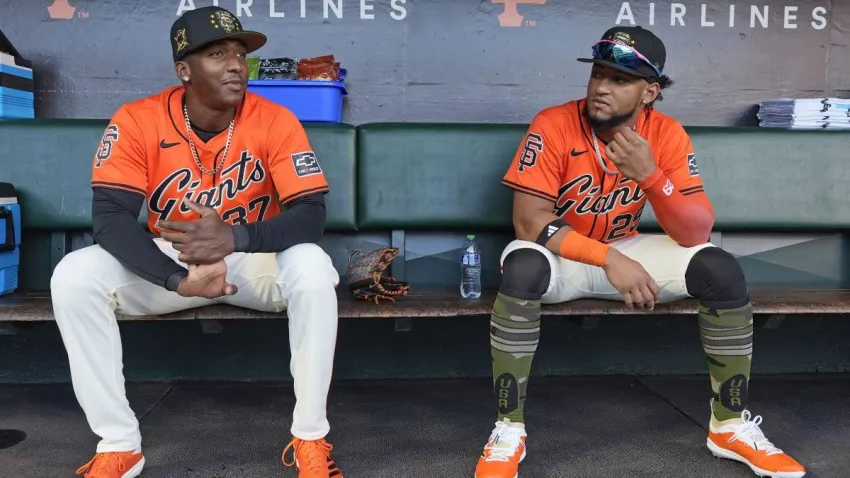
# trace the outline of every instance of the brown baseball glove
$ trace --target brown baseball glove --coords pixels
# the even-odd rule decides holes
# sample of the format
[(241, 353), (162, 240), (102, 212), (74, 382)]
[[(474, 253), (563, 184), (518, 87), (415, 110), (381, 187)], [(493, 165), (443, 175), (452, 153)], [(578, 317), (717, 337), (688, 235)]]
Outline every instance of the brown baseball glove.
[(406, 295), (410, 289), (409, 283), (396, 280), (383, 274), (385, 270), (396, 257), (400, 251), (396, 248), (383, 248), (370, 251), (354, 250), (350, 256), (347, 271), (347, 281), (349, 289), (356, 298), (378, 303), (382, 299), (395, 302), (394, 297)]

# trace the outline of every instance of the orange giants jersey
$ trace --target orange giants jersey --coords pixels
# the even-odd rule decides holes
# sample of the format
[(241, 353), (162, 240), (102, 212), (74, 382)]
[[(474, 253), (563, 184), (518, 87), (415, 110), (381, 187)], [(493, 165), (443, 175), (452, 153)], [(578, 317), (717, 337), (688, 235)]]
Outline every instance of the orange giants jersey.
[[(635, 182), (619, 174), (608, 175), (601, 167), (593, 145), (590, 129), (583, 114), (586, 98), (544, 109), (533, 120), (502, 181), (506, 187), (551, 201), (554, 205), (554, 213), (580, 234), (607, 243), (635, 235), (647, 198)], [(681, 194), (686, 196), (699, 194), (707, 201), (696, 164), (693, 148), (689, 136), (679, 122), (655, 110), (647, 110), (637, 121), (636, 132), (649, 141), (657, 165)], [(618, 170), (605, 156), (605, 143), (599, 140), (599, 149), (607, 168), (612, 171)]]
[[(224, 162), (215, 174), (203, 173), (194, 158), (190, 147), (182, 104), (184, 90), (182, 86), (167, 88), (160, 93), (125, 105), (118, 109), (106, 128), (94, 157), (92, 187), (102, 187), (134, 192), (146, 196), (148, 211), (148, 226), (153, 233), (159, 232), (155, 225), (158, 220), (185, 221), (199, 218), (182, 202), (184, 198), (215, 208), (226, 223), (236, 225), (269, 219), (280, 212), (279, 202), (285, 204), (305, 195), (328, 191), (328, 184), (301, 124), (289, 110), (249, 92), (237, 110), (232, 138)], [(201, 165), (210, 172), (218, 166), (227, 143), (228, 129), (204, 143), (193, 131), (192, 137)]]

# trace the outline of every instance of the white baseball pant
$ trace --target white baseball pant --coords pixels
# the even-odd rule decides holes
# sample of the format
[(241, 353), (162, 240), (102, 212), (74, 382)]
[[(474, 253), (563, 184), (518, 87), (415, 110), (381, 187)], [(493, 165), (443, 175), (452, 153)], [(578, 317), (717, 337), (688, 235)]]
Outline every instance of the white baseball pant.
[[(690, 297), (687, 290), (685, 275), (688, 266), (694, 255), (700, 250), (707, 247), (715, 247), (711, 242), (692, 247), (682, 247), (665, 234), (639, 234), (632, 237), (614, 242), (611, 246), (642, 265), (659, 287), (661, 303), (673, 301)], [(546, 304), (559, 303), (586, 298), (624, 301), (623, 297), (611, 284), (602, 268), (566, 259), (533, 242), (527, 241), (515, 240), (507, 245), (501, 256), (500, 262), (512, 251), (521, 248), (532, 248), (541, 252), (547, 257), (551, 268), (550, 283), (540, 302)]]
[[(186, 298), (151, 283), (132, 273), (97, 244), (67, 254), (55, 268), (51, 282), (51, 289), (54, 313), (69, 358), (73, 389), (93, 432), (101, 437), (96, 452), (133, 451), (141, 449), (139, 425), (125, 395), (121, 341), (115, 312), (132, 315), (158, 315), (218, 303), (224, 303), (262, 311), (279, 312), (287, 310), (291, 353), (290, 370), (293, 377), (296, 402), (291, 430), (294, 436), (308, 441), (324, 437), (330, 429), (326, 414), (326, 401), (332, 375), (338, 320), (336, 288), (339, 276), (329, 256), (316, 244), (299, 244), (279, 253), (234, 253), (225, 258), (228, 269), (226, 280), (239, 288), (235, 295), (212, 300), (203, 298)], [(166, 240), (156, 239), (155, 243), (175, 261), (179, 253)]]

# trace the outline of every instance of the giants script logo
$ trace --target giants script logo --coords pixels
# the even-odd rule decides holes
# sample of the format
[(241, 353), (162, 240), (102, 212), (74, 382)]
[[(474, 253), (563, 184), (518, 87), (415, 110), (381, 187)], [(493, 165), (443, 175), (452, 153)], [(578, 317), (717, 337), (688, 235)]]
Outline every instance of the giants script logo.
[[(505, 6), (504, 12), (498, 15), (500, 26), (505, 27), (519, 27), (523, 25), (523, 16), (518, 13), (517, 4), (536, 4), (541, 5), (547, 3), (547, 0), (492, 0), (493, 3), (506, 5)], [(531, 20), (524, 23), (528, 26), (533, 26), (536, 24)]]
[(70, 5), (69, 0), (54, 0), (52, 4), (47, 8), (50, 18), (56, 20), (66, 20), (75, 18), (75, 12), (76, 14), (76, 18), (89, 18), (89, 12), (77, 12), (74, 6)]
[[(611, 212), (618, 204), (624, 208), (644, 198), (644, 193), (637, 187), (632, 188), (632, 184), (626, 184), (604, 195), (597, 195), (600, 191), (600, 186), (593, 184), (593, 176), (589, 174), (584, 174), (565, 184), (559, 190), (559, 197), (556, 205), (555, 214), (561, 216), (575, 207), (576, 215), (597, 214)], [(620, 184), (631, 182), (623, 179)], [(578, 199), (566, 199), (571, 196)]]
[[(635, 183), (625, 178), (620, 181), (620, 186), (607, 194), (599, 195), (601, 187), (593, 185), (593, 176), (585, 174), (563, 185), (559, 190), (559, 197), (555, 207), (555, 214), (562, 216), (576, 206), (574, 210), (575, 214), (580, 215), (592, 214), (596, 215), (611, 212), (619, 205), (625, 208), (642, 200), (645, 195)], [(612, 219), (604, 241), (609, 242), (625, 237), (637, 229), (644, 207), (642, 205), (638, 210), (633, 212), (629, 211), (623, 212)], [(568, 199), (572, 196), (577, 199)]]
[[(189, 168), (182, 168), (167, 176), (155, 189), (151, 195), (149, 203), (151, 212), (159, 215), (155, 219), (168, 219), (178, 204), (180, 212), (185, 214), (192, 211), (182, 202), (187, 198), (201, 204), (217, 209), (222, 206), (225, 199), (235, 203), (238, 196), (249, 189), (254, 184), (262, 183), (267, 176), (260, 158), (253, 158), (247, 149), (242, 152), (239, 160), (221, 172), (221, 182), (213, 188), (198, 190), (202, 183), (200, 179), (195, 178)], [(256, 220), (262, 220), (271, 201), (270, 195), (253, 198), (247, 209), (241, 203), (222, 213), (222, 219), (226, 222), (241, 224), (246, 222), (248, 212), (258, 211)]]

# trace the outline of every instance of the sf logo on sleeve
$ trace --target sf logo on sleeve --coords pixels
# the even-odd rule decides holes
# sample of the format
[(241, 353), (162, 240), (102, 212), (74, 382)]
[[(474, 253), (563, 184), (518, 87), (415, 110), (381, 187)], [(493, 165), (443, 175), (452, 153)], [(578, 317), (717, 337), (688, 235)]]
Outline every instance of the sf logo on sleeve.
[(296, 173), (298, 177), (304, 177), (322, 173), (322, 170), (313, 151), (307, 151), (293, 154), (291, 155)]
[(117, 125), (111, 124), (105, 130), (98, 149), (96, 155), (97, 160), (95, 166), (96, 168), (100, 168), (103, 162), (110, 158), (112, 151), (113, 143), (117, 141), (119, 137), (119, 129)]
[(533, 167), (536, 164), (538, 156), (543, 150), (543, 140), (542, 136), (536, 133), (529, 133), (526, 138), (522, 154), (519, 160), (518, 171), (523, 172), (525, 168)]

